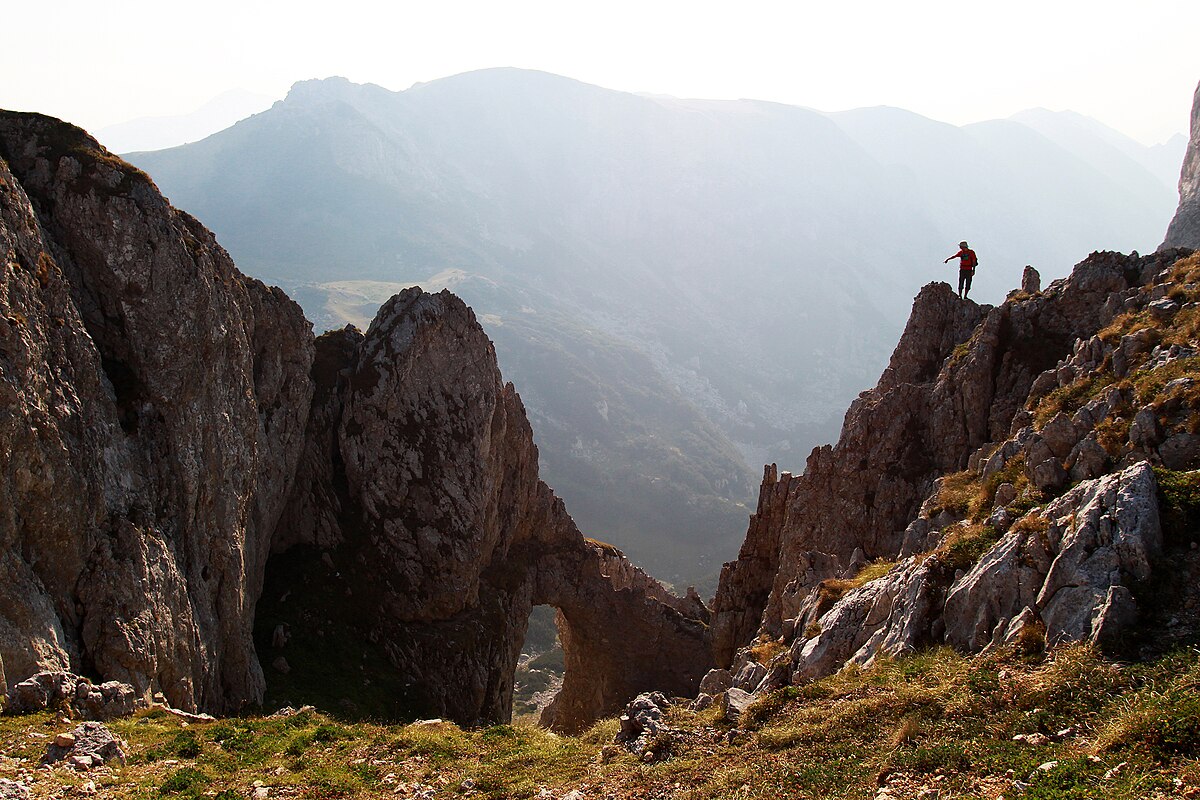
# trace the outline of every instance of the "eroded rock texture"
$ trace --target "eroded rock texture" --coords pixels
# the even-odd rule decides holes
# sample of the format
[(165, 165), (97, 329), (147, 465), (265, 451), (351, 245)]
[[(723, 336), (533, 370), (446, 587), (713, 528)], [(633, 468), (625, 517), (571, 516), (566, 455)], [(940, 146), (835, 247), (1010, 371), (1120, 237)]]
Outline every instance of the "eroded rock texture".
[(1128, 583), (1147, 580), (1162, 546), (1155, 479), (1148, 462), (1140, 462), (1125, 470), (1084, 483), (1040, 509), (1027, 527), (1017, 526), (951, 587), (943, 612), (946, 642), (964, 649), (977, 650), (1009, 640), (1021, 631), (1011, 625), (1025, 614), (1021, 624), (1042, 623), (1047, 642), (1090, 641), (1106, 645), (1106, 639), (1121, 635), (1138, 614)]
[(176, 707), (231, 710), (261, 697), (263, 678), (250, 638), (258, 583), (299, 450), (310, 398), (311, 332), (298, 307), (278, 291), (242, 276), (206, 229), (168, 205), (146, 176), (106, 153), (82, 131), (46, 117), (4, 113), (0, 118), (0, 447), (0, 655), (10, 682), (46, 669), (84, 672), (131, 684), (141, 693), (160, 688)]
[[(169, 205), (146, 176), (108, 153), (82, 131), (47, 117), (0, 113), (0, 527), (0, 690), (45, 670), (122, 681), (143, 698), (160, 689), (175, 708), (229, 712), (263, 700), (264, 677), (251, 635), (269, 558), (288, 555), (343, 576), (337, 594), (306, 598), (381, 647), (420, 712), (468, 722), (509, 718), (514, 668), (532, 605), (548, 604), (560, 609), (568, 668), (563, 691), (546, 718), (560, 729), (578, 729), (644, 690), (692, 693), (709, 664), (705, 609), (696, 598), (677, 599), (608, 546), (585, 539), (539, 475), (532, 434), (517, 392), (501, 380), (492, 347), (470, 311), (454, 296), (409, 290), (387, 302), (365, 335), (350, 328), (313, 340), (309, 323), (285, 294), (240, 275), (209, 231)], [(272, 662), (298, 673), (303, 657), (294, 649)]]
[[(814, 450), (803, 475), (778, 478), (768, 469), (759, 508), (738, 561), (725, 567), (715, 606), (712, 633), (717, 664), (740, 676), (751, 664), (745, 647), (756, 636), (789, 645), (788, 653), (744, 682), (749, 690), (818, 677), (843, 666), (946, 642), (970, 651), (1013, 639), (1024, 626), (1041, 625), (1049, 639), (1109, 642), (1121, 636), (1138, 614), (1129, 587), (1145, 577), (1159, 538), (1153, 477), (1144, 461), (1185, 470), (1200, 466), (1200, 439), (1187, 432), (1190, 379), (1175, 382), (1165, 396), (1139, 409), (1129, 385), (1108, 385), (1141, 369), (1175, 375), (1194, 351), (1178, 344), (1167, 347), (1162, 334), (1146, 328), (1121, 336), (1121, 326), (1136, 328), (1144, 317), (1168, 325), (1193, 283), (1195, 266), (1185, 250), (1169, 250), (1144, 258), (1097, 252), (1079, 265), (1070, 278), (990, 309), (957, 299), (944, 283), (925, 287), (914, 302), (912, 318), (880, 382), (851, 405), (837, 446)], [(977, 509), (978, 522), (941, 501), (943, 481), (956, 474), (958, 483), (984, 486), (996, 509)], [(1000, 534), (1013, 529), (966, 577), (960, 571), (954, 537)], [(1056, 390), (1060, 406), (1079, 396), (1079, 409), (1035, 419), (1031, 411)], [(885, 576), (859, 583), (853, 580), (871, 560), (899, 561)], [(1079, 487), (1021, 520), (1033, 497), (1054, 498), (1078, 481)], [(1022, 498), (1009, 482), (1022, 480)]]
[(652, 688), (675, 693), (693, 692), (708, 665), (703, 606), (673, 597), (611, 547), (586, 540), (537, 473), (537, 453), (523, 407), (512, 385), (502, 381), (491, 345), (468, 307), (448, 292), (432, 295), (410, 288), (384, 305), (364, 337), (349, 329), (318, 340), (317, 395), (292, 509), (303, 509), (307, 498), (327, 498), (315, 511), (286, 516), (275, 541), (331, 547), (356, 576), (348, 614), (374, 620), (374, 631), (399, 670), (413, 679), (418, 709), (466, 721), (508, 719), (514, 672), (530, 609), (537, 604), (559, 608), (567, 667), (563, 689), (545, 719), (560, 729), (574, 730), (620, 708), (636, 691)]
[(1181, 172), (1179, 184), (1180, 203), (1175, 216), (1169, 226), (1161, 248), (1179, 247), (1200, 248), (1200, 83), (1195, 94), (1190, 127), (1190, 138)]

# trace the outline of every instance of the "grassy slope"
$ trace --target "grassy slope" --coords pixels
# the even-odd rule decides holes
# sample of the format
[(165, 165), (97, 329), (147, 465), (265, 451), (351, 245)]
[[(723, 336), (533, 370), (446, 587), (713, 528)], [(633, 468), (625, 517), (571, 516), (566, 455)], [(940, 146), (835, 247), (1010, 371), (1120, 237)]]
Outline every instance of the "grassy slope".
[[(81, 776), (67, 770), (34, 772), (33, 795), (50, 798), (94, 779), (102, 796), (137, 798), (245, 797), (259, 781), (273, 797), (536, 797), (547, 788), (555, 798), (577, 788), (588, 798), (871, 798), (884, 786), (892, 797), (1144, 798), (1200, 796), (1200, 650), (1183, 648), (1149, 664), (1124, 665), (1107, 661), (1082, 647), (1046, 655), (1007, 653), (973, 660), (943, 649), (787, 689), (759, 701), (736, 731), (718, 720), (715, 709), (699, 714), (673, 707), (668, 721), (681, 730), (663, 758), (647, 765), (612, 743), (617, 721), (602, 721), (581, 738), (559, 737), (524, 724), (464, 731), (451, 724), (395, 726), (340, 723), (313, 711), (288, 718), (238, 718), (189, 727), (160, 711), (111, 724), (131, 745), (128, 766)], [(17, 778), (44, 753), (48, 736), (68, 727), (51, 714), (0, 720), (0, 777)], [(1025, 743), (1012, 737), (1040, 733), (1044, 739)]]

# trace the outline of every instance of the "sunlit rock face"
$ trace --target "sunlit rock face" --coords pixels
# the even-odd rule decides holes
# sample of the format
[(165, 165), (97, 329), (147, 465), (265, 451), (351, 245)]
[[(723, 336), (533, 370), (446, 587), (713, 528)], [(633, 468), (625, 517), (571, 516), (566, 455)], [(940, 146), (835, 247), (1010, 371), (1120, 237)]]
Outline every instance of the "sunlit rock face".
[[(1121, 640), (1141, 618), (1134, 591), (1148, 576), (1161, 545), (1153, 465), (1181, 471), (1200, 468), (1200, 437), (1191, 432), (1193, 379), (1181, 376), (1197, 350), (1188, 303), (1200, 262), (1186, 249), (1168, 249), (1147, 257), (1096, 252), (1042, 292), (1014, 291), (1005, 303), (992, 309), (958, 299), (946, 284), (930, 284), (918, 293), (907, 328), (878, 384), (851, 404), (837, 446), (814, 450), (803, 476), (780, 475), (769, 467), (741, 556), (723, 571), (711, 630), (716, 664), (733, 675), (752, 675), (750, 691), (821, 677), (840, 668), (945, 643), (971, 652), (1013, 642), (1035, 627), (1047, 642), (1088, 641), (1105, 646)], [(769, 669), (750, 672), (752, 642), (783, 644)], [(986, 537), (970, 558), (954, 543), (973, 534)], [(968, 499), (952, 500), (950, 485), (972, 486)], [(873, 577), (855, 580), (875, 560), (886, 562)], [(1159, 386), (1148, 375), (1165, 374)]]
[(1194, 100), (1191, 121), (1191, 134), (1179, 182), (1180, 201), (1178, 209), (1168, 229), (1162, 248), (1175, 247), (1200, 248), (1200, 86), (1198, 84)]

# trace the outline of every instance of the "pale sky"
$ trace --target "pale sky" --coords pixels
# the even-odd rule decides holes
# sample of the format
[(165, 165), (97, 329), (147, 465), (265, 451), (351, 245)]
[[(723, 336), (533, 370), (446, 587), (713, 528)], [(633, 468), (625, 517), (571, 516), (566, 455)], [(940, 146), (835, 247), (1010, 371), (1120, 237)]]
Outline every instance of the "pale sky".
[(202, 4), (141, 0), (57, 0), (6, 4), (0, 48), (0, 107), (53, 114), (92, 130), (138, 117), (189, 113), (225, 90), (240, 88), (281, 98), (295, 81), (337, 75), (394, 89), (478, 68), (510, 66), (540, 69), (617, 90), (717, 99), (756, 98), (832, 111), (887, 104), (956, 124), (1003, 117), (1030, 107), (1077, 110), (1150, 145), (1187, 130), (1193, 92), (1200, 77), (1200, 49), (1194, 44), (1200, 16), (1198, 0), (1011, 0), (1007, 2), (933, 1), (722, 2), (661, 0), (430, 0), (385, 4), (349, 0), (318, 4), (294, 0), (211, 0)]

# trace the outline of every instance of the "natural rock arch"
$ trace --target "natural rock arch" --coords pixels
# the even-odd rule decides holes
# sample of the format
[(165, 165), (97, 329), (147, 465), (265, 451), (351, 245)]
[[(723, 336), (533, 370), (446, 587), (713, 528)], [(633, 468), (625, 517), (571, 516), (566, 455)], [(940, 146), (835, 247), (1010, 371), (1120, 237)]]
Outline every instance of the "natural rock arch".
[(278, 551), (300, 542), (338, 548), (354, 565), (364, 602), (359, 613), (379, 620), (371, 635), (385, 642), (392, 665), (413, 680), (421, 711), (467, 722), (508, 720), (511, 714), (513, 677), (531, 608), (546, 604), (559, 610), (567, 669), (561, 694), (542, 719), (560, 730), (578, 730), (647, 688), (683, 694), (692, 693), (712, 660), (706, 643), (707, 611), (698, 598), (679, 599), (627, 561), (617, 549), (583, 538), (554, 492), (537, 478), (537, 453), (524, 409), (513, 387), (502, 382), (491, 345), (466, 304), (447, 291), (432, 296), (414, 287), (386, 302), (365, 336), (349, 328), (317, 339), (314, 406), (293, 496), (275, 538)]

